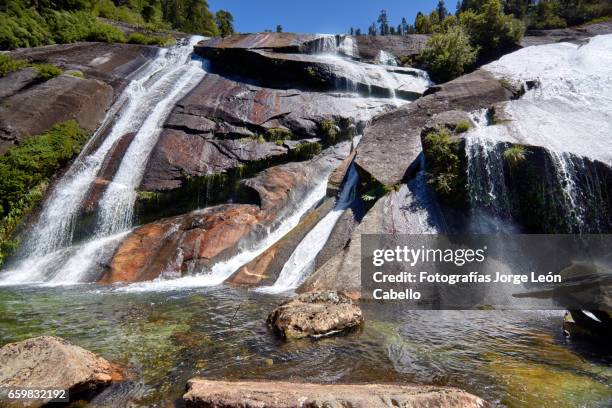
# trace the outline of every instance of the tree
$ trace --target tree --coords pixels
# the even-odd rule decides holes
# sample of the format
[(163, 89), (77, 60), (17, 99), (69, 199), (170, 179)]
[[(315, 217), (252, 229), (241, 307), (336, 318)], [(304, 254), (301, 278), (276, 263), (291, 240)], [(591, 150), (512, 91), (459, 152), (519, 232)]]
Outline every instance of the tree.
[(389, 32), (390, 35), (396, 35), (395, 27), (391, 26)]
[(461, 26), (453, 26), (445, 33), (438, 33), (429, 38), (426, 47), (418, 57), (418, 59), (423, 67), (428, 70), (432, 78), (438, 82), (445, 82), (462, 75), (469, 66), (475, 61), (477, 53), (477, 49), (471, 46), (469, 38)]
[(439, 0), (436, 9), (438, 16), (439, 21), (443, 21), (447, 16), (449, 14), (447, 9), (446, 8), (444, 0)]
[(372, 36), (376, 36), (377, 34), (377, 30), (376, 25), (377, 24), (373, 23), (369, 26), (368, 31), (368, 35)]
[(357, 28), (355, 32), (356, 37), (357, 36), (361, 36), (362, 35), (361, 30), (360, 28)]
[(401, 36), (405, 35), (404, 34), (403, 28), (401, 24), (398, 24), (397, 29), (397, 34)]
[(405, 17), (402, 17), (401, 24), (402, 28), (402, 32), (405, 34), (408, 34), (409, 29), (409, 25)]
[(388, 35), (390, 31), (389, 26), (388, 18), (386, 10), (382, 9), (380, 13), (377, 22), (379, 23), (380, 33), (382, 35)]
[(276, 26), (276, 32), (278, 33), (282, 33), (283, 31), (283, 29), (281, 25), (280, 24)]
[(424, 14), (420, 12), (418, 12), (416, 17), (414, 26), (417, 34), (428, 34), (432, 33), (432, 25), (429, 16), (422, 15)]
[(354, 28), (352, 27), (351, 26), (349, 31), (351, 36), (355, 35), (354, 34)]
[(500, 0), (483, 0), (480, 13), (470, 10), (461, 13), (459, 19), (461, 24), (466, 30), (470, 38), (472, 45), (480, 47), (482, 54), (489, 56), (496, 56), (513, 47), (520, 41), (524, 32), (524, 27), (522, 23), (511, 16), (503, 13), (502, 5)]
[(235, 33), (233, 25), (233, 17), (231, 13), (225, 10), (220, 10), (216, 12), (215, 17), (216, 23), (219, 30), (220, 36), (225, 37), (231, 35)]

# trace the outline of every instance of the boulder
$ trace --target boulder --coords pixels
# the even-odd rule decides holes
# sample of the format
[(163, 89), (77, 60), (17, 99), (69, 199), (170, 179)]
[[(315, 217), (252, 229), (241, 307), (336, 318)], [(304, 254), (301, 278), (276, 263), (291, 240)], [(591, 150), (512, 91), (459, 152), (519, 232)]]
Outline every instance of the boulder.
[[(9, 343), (0, 348), (0, 388), (42, 388), (67, 390), (72, 398), (84, 395), (89, 395), (116, 380), (120, 380), (121, 376), (115, 367), (103, 358), (60, 338), (49, 336), (42, 336), (15, 343)], [(25, 400), (21, 406), (38, 407), (43, 405), (50, 400)]]
[(72, 119), (76, 119), (81, 127), (90, 131), (94, 131), (103, 119), (106, 111), (112, 102), (113, 94), (113, 89), (104, 82), (93, 79), (84, 79), (64, 74), (4, 99), (0, 107), (0, 153), (5, 151), (25, 137), (42, 133), (57, 123)]
[(386, 186), (392, 186), (413, 178), (419, 167), (418, 158), (422, 151), (421, 138), (422, 130), (432, 115), (451, 110), (473, 111), (478, 109), (487, 108), (498, 102), (508, 100), (515, 96), (517, 91), (509, 88), (507, 84), (501, 82), (490, 73), (484, 70), (478, 70), (447, 83), (433, 87), (430, 94), (414, 102), (387, 113), (376, 116), (363, 132), (363, 137), (357, 148), (356, 165), (362, 170)]
[(271, 381), (214, 381), (195, 377), (187, 383), (187, 393), (182, 397), (187, 408), (210, 407), (239, 408), (289, 408), (312, 407), (347, 408), (394, 408), (398, 407), (423, 408), (481, 408), (489, 406), (486, 402), (478, 397), (456, 388), (433, 386), (381, 384), (320, 384)]
[(237, 205), (216, 206), (175, 217), (161, 220), (136, 228), (120, 245), (113, 256), (109, 268), (99, 280), (100, 283), (132, 282), (151, 280), (159, 277), (172, 278), (180, 277), (183, 272), (211, 264), (216, 259), (227, 258), (234, 254), (238, 243), (257, 228), (264, 215), (256, 205)]
[(357, 327), (363, 323), (362, 310), (352, 302), (350, 298), (339, 292), (322, 291), (303, 293), (296, 298), (282, 304), (270, 313), (267, 320), (268, 325), (277, 333), (284, 338), (322, 337), (350, 330)]

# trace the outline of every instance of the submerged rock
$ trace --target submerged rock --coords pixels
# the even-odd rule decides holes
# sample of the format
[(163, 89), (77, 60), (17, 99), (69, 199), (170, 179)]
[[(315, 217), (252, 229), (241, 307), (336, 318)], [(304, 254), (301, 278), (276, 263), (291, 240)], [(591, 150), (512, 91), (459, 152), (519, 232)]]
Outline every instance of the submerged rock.
[(394, 408), (398, 407), (425, 408), (435, 407), (440, 408), (481, 408), (489, 405), (478, 397), (456, 388), (431, 386), (379, 384), (336, 384), (330, 385), (306, 383), (297, 383), (274, 381), (216, 381), (194, 378), (187, 383), (187, 392), (182, 398), (188, 408), (204, 407), (245, 408), (287, 408), (310, 407), (351, 408)]
[(301, 294), (296, 298), (281, 305), (271, 312), (267, 320), (269, 326), (276, 332), (285, 338), (321, 337), (353, 329), (363, 323), (363, 316), (360, 308), (354, 304), (350, 298), (340, 292), (311, 292)]
[[(42, 388), (67, 390), (72, 398), (81, 395), (89, 395), (112, 382), (122, 378), (114, 366), (106, 360), (80, 347), (74, 345), (60, 338), (49, 336), (42, 336), (15, 343), (10, 343), (0, 348), (0, 388)], [(25, 400), (21, 406), (36, 407), (44, 405), (50, 400)]]

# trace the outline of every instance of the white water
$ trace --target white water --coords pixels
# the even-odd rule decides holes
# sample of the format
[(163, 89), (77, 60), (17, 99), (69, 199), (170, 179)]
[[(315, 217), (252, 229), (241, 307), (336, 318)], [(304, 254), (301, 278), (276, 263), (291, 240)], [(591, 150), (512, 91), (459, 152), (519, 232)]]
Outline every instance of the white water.
[(348, 57), (355, 58), (359, 56), (357, 45), (352, 37), (348, 36), (345, 36), (338, 46), (338, 52)]
[(258, 288), (257, 291), (267, 293), (281, 293), (293, 290), (313, 271), (316, 257), (326, 244), (333, 229), (346, 208), (348, 208), (355, 198), (355, 190), (359, 177), (354, 165), (351, 165), (347, 178), (344, 184), (336, 205), (333, 210), (329, 213), (321, 220), (317, 224), (303, 239), (297, 246), (288, 260), (283, 267), (275, 283), (271, 286)]
[(43, 283), (47, 285), (66, 285), (87, 282), (87, 273), (95, 266), (108, 260), (123, 237), (127, 235), (129, 231), (102, 238), (95, 238), (90, 241), (78, 245), (62, 248), (50, 253), (38, 256), (32, 256), (20, 262), (16, 268), (5, 271), (0, 275), (0, 286)]
[(137, 189), (142, 179), (149, 156), (158, 140), (163, 124), (175, 104), (201, 81), (207, 72), (202, 68), (202, 61), (196, 60), (191, 60), (191, 51), (199, 39), (195, 37), (190, 40), (187, 48), (177, 48), (170, 51), (173, 68), (158, 81), (158, 89), (154, 90), (155, 94), (164, 96), (155, 106), (136, 134), (124, 156), (118, 170), (99, 203), (99, 214), (100, 218), (97, 230), (98, 235), (103, 236), (125, 230), (131, 226), (133, 221), (133, 209), (137, 194)]
[(376, 60), (379, 64), (393, 66), (398, 66), (396, 58), (392, 53), (384, 51), (385, 50), (380, 50), (378, 54), (377, 55)]
[[(99, 147), (91, 153), (81, 155), (57, 185), (45, 202), (38, 221), (30, 230), (22, 250), (23, 259), (10, 269), (0, 274), (0, 283), (5, 284), (43, 281), (72, 283), (82, 281), (92, 267), (123, 234), (115, 234), (130, 229), (133, 200), (149, 154), (159, 137), (160, 128), (176, 101), (196, 85), (206, 73), (202, 65), (203, 60), (191, 59), (192, 46), (204, 37), (194, 36), (187, 42), (168, 49), (162, 49), (156, 57), (136, 74), (107, 115), (105, 124), (114, 121), (114, 125)], [(84, 200), (106, 157), (120, 138), (131, 131), (137, 133), (121, 163), (117, 176), (120, 183), (112, 183), (100, 204), (104, 214), (98, 235), (86, 244), (68, 247), (72, 243), (75, 224)], [(109, 207), (121, 208), (127, 213), (119, 220), (109, 215)], [(118, 186), (124, 187), (120, 194), (116, 193)]]

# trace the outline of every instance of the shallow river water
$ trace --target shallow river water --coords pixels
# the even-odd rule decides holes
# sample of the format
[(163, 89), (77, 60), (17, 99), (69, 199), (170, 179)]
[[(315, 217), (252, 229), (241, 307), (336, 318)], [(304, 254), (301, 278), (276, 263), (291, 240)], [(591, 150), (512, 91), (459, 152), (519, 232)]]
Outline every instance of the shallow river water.
[(299, 381), (356, 383), (367, 382), (417, 383), (459, 386), (503, 407), (606, 407), (612, 405), (612, 358), (607, 350), (563, 338), (561, 331), (562, 312), (512, 311), (412, 311), (370, 303), (361, 303), (367, 321), (362, 329), (343, 336), (287, 342), (276, 339), (266, 326), (265, 317), (284, 298), (234, 288), (220, 287), (160, 292), (136, 292), (87, 285), (83, 286), (45, 288), (23, 287), (0, 288), (0, 345), (40, 335), (58, 335), (127, 367), (130, 379), (107, 389), (92, 401), (92, 406), (175, 406), (183, 392), (187, 379), (196, 376), (217, 379), (270, 379)]

